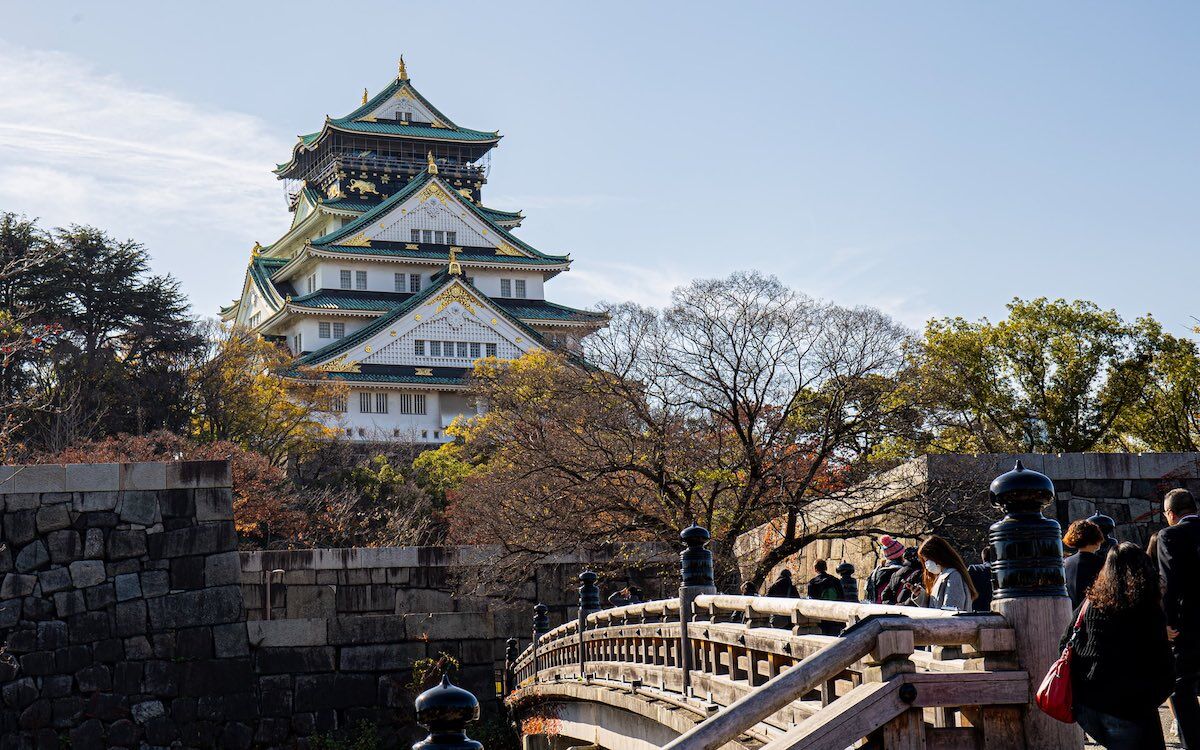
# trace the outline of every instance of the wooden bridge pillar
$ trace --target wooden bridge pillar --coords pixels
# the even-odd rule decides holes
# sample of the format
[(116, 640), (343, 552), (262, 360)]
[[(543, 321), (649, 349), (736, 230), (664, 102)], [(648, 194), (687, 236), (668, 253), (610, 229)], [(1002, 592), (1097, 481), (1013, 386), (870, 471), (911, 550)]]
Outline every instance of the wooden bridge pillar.
[(1020, 665), (1029, 675), (1029, 699), (1022, 712), (1021, 723), (1026, 750), (1077, 750), (1083, 747), (1083, 732), (1077, 725), (1060, 722), (1043, 713), (1034, 702), (1034, 693), (1050, 666), (1059, 654), (1058, 643), (1071, 618), (1071, 607), (1065, 586), (1060, 526), (1056, 521), (1042, 516), (1042, 508), (1056, 498), (1053, 483), (1045, 474), (1026, 469), (1019, 460), (1014, 469), (998, 477), (992, 482), (989, 494), (993, 503), (1006, 511), (1006, 515), (989, 529), (989, 542), (995, 554), (992, 570), (994, 594), (992, 610), (1004, 616), (1015, 633), (1016, 654)]

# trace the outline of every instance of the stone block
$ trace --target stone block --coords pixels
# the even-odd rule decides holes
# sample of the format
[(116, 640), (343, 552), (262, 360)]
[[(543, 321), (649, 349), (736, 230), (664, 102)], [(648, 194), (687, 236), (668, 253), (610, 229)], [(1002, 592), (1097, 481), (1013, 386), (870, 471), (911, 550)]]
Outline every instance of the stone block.
[(195, 513), (194, 492), (190, 489), (168, 489), (159, 495), (160, 511), (164, 521), (172, 519), (194, 519)]
[(145, 531), (137, 529), (114, 529), (108, 533), (108, 554), (110, 558), (115, 560), (142, 556), (147, 553), (147, 537)]
[(1196, 453), (1143, 453), (1138, 455), (1138, 461), (1140, 472), (1138, 478), (1154, 480), (1161, 480), (1165, 478), (1172, 478), (1185, 479), (1197, 476)]
[(259, 648), (254, 653), (255, 665), (258, 674), (266, 675), (277, 674), (295, 674), (321, 672), (333, 672), (336, 667), (335, 655), (336, 649), (326, 646), (310, 647)]
[(149, 541), (149, 553), (152, 559), (170, 558), (194, 555), (205, 555), (236, 550), (236, 534), (232, 522), (224, 521), (203, 524), (153, 535)]
[[(307, 570), (299, 570), (295, 571), (285, 571), (280, 580), (284, 584), (290, 586), (313, 585), (317, 584), (316, 577), (317, 571)], [(254, 580), (261, 580), (261, 574), (260, 576)]]
[(152, 570), (141, 573), (141, 587), (142, 595), (147, 598), (153, 598), (165, 595), (170, 591), (169, 576), (168, 571)]
[(104, 562), (97, 560), (85, 560), (72, 562), (69, 567), (73, 583), (76, 588), (85, 588), (96, 585), (104, 581), (106, 577)]
[(70, 694), (73, 684), (73, 679), (70, 675), (62, 674), (43, 677), (41, 693), (43, 697), (52, 698), (64, 697)]
[(179, 674), (180, 668), (178, 664), (162, 660), (146, 661), (144, 666), (143, 691), (148, 694), (158, 697), (172, 697), (178, 694), (179, 688)]
[(219, 695), (244, 692), (251, 686), (254, 676), (249, 658), (238, 658), (234, 659), (219, 659), (180, 663), (181, 670), (179, 683), (181, 694), (186, 696)]
[(145, 634), (147, 625), (147, 605), (145, 600), (139, 599), (117, 603), (114, 609), (114, 633), (120, 637), (126, 637)]
[[(324, 618), (333, 617), (337, 611), (335, 591), (333, 587), (325, 586), (300, 586), (286, 588), (286, 617), (291, 618)], [(275, 592), (285, 590), (277, 587), (272, 592), (272, 599), (276, 598)], [(259, 592), (261, 600), (261, 586)]]
[(55, 593), (53, 599), (56, 613), (58, 617), (67, 617), (81, 613), (86, 611), (86, 604), (83, 592), (78, 590), (72, 590)]
[(249, 642), (257, 648), (265, 648), (303, 646), (322, 646), (328, 644), (327, 619), (284, 619), (282, 620), (263, 620), (247, 622), (246, 625)]
[(405, 625), (407, 637), (414, 640), (440, 640), (489, 639), (495, 637), (493, 616), (489, 613), (446, 613), (414, 614), (405, 616)]
[(143, 526), (150, 526), (161, 521), (157, 492), (151, 491), (133, 491), (127, 490), (121, 492), (117, 508), (118, 516), (122, 521)]
[(100, 664), (92, 664), (76, 672), (75, 676), (79, 690), (84, 693), (90, 693), (110, 690), (112, 686), (111, 670), (107, 666)]
[(428, 589), (400, 589), (395, 592), (395, 614), (452, 612), (456, 610), (456, 598), (451, 592)]
[(17, 625), (20, 618), (21, 610), (21, 600), (18, 598), (14, 598), (0, 601), (0, 631), (5, 631), (10, 630)]
[(166, 489), (166, 469), (164, 464), (160, 462), (144, 462), (140, 463), (124, 463), (120, 465), (120, 478), (119, 489), (124, 491), (133, 490), (161, 490)]
[(0, 599), (9, 599), (31, 595), (38, 580), (36, 575), (13, 573), (7, 573), (0, 583)]
[(49, 532), (67, 528), (71, 525), (70, 513), (67, 505), (60, 504), (44, 505), (36, 511), (36, 528), (41, 535)]
[(116, 576), (114, 580), (116, 600), (122, 602), (141, 597), (142, 595), (140, 583), (140, 576), (136, 573), (129, 573)]
[(299, 712), (306, 712), (374, 705), (377, 693), (376, 680), (372, 675), (352, 674), (317, 674), (313, 675), (301, 675), (296, 678), (294, 697), (294, 709)]
[(68, 630), (70, 642), (74, 644), (92, 643), (110, 638), (109, 618), (105, 612), (85, 612), (68, 618)]
[(57, 649), (54, 653), (56, 671), (62, 674), (72, 674), (98, 661), (93, 659), (93, 651), (88, 645), (75, 645)]
[(117, 527), (121, 521), (115, 512), (107, 511), (105, 512), (97, 512), (84, 514), (82, 517), (85, 528), (98, 528), (111, 529)]
[(1085, 519), (1095, 513), (1096, 509), (1096, 505), (1094, 501), (1088, 499), (1072, 496), (1069, 502), (1068, 507), (1069, 519), (1074, 520)]
[(103, 750), (105, 745), (104, 736), (104, 724), (97, 718), (90, 718), (72, 728), (69, 733), (69, 747), (73, 750)]
[(30, 596), (22, 599), (22, 618), (36, 622), (41, 621), (48, 620), (54, 617), (54, 606), (50, 600), (36, 596)]
[(43, 596), (49, 595), (59, 591), (63, 591), (71, 587), (72, 582), (68, 568), (62, 567), (56, 567), (49, 570), (42, 571), (37, 574)]
[(364, 586), (339, 586), (335, 592), (337, 611), (346, 613), (367, 612), (378, 612), (382, 613), (395, 611), (395, 587), (387, 586), (366, 585)]
[(166, 464), (166, 483), (168, 488), (189, 488), (232, 487), (232, 482), (229, 461), (215, 460), (213, 461), (185, 461), (173, 462)]
[(496, 662), (494, 645), (492, 640), (466, 640), (461, 643), (461, 665), (490, 665)]
[(66, 491), (65, 466), (57, 464), (42, 464), (18, 467), (11, 480), (16, 482), (13, 491), (20, 493), (53, 493)]
[(86, 492), (95, 491), (114, 492), (119, 489), (120, 475), (120, 465), (115, 463), (100, 463), (96, 464), (68, 464), (65, 468), (65, 490), (72, 492)]
[(3, 516), (4, 540), (11, 545), (21, 545), (33, 540), (36, 535), (36, 513), (32, 510), (24, 510), (20, 511), (9, 511)]
[(340, 616), (329, 619), (329, 643), (336, 645), (349, 645), (383, 643), (397, 643), (406, 640), (405, 617), (395, 615), (365, 615), (363, 616)]
[(240, 589), (237, 585), (202, 590), (178, 592), (147, 600), (151, 625), (154, 630), (162, 630), (199, 625), (214, 625), (234, 622), (244, 617)]
[(77, 531), (64, 529), (52, 532), (46, 536), (46, 540), (51, 561), (57, 564), (67, 564), (81, 557), (83, 550), (80, 536)]
[(231, 750), (248, 750), (252, 745), (254, 738), (254, 731), (248, 726), (240, 722), (229, 722), (224, 725), (219, 736), (219, 746)]
[(204, 561), (204, 581), (206, 586), (218, 586), (239, 584), (241, 575), (240, 558), (239, 554), (233, 551), (207, 556)]
[(228, 488), (206, 488), (195, 490), (195, 502), (196, 520), (200, 522), (219, 521), (233, 521), (232, 490)]
[(425, 643), (399, 643), (356, 646), (347, 646), (341, 649), (339, 668), (344, 672), (377, 671), (394, 671), (412, 668), (415, 661), (425, 657)]
[(1080, 479), (1073, 482), (1072, 489), (1073, 495), (1091, 498), (1118, 498), (1122, 496), (1124, 491), (1124, 482), (1120, 479)]
[(31, 573), (47, 567), (50, 562), (50, 557), (45, 545), (42, 540), (38, 539), (21, 548), (15, 559), (15, 569), (21, 573)]
[(39, 651), (23, 655), (18, 660), (22, 674), (38, 677), (51, 674), (55, 671), (54, 656), (53, 652), (45, 651)]
[(171, 558), (170, 563), (170, 572), (171, 588), (175, 590), (191, 590), (203, 588), (205, 584), (204, 572), (206, 556), (191, 556), (187, 557)]
[(114, 490), (88, 490), (73, 493), (72, 508), (75, 512), (84, 513), (113, 511), (116, 507), (121, 493)]
[(249, 651), (247, 628), (247, 623), (237, 622), (224, 625), (213, 626), (212, 631), (215, 654), (217, 658), (228, 658), (248, 655)]
[(25, 510), (37, 510), (41, 503), (41, 493), (15, 493), (4, 496), (4, 507), (6, 511), (10, 513)]
[(176, 634), (176, 658), (187, 660), (202, 659), (213, 659), (213, 639), (211, 627), (199, 627), (178, 630)]

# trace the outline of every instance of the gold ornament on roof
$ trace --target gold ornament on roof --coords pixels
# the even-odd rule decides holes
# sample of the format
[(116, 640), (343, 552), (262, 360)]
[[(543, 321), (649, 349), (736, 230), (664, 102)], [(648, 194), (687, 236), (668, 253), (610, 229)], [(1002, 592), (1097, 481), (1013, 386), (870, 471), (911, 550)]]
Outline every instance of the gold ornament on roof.
[(260, 255), (263, 249), (263, 247), (260, 243), (256, 241), (252, 249), (252, 256), (256, 257)]
[(415, 368), (414, 374), (417, 376), (424, 376), (429, 377), (433, 375), (432, 368)]
[(429, 151), (427, 155), (428, 163), (427, 170), (429, 174), (434, 175), (438, 175), (438, 168), (435, 161), (431, 151)]
[(360, 366), (358, 362), (347, 362), (348, 354), (315, 366), (312, 369), (323, 372), (345, 372), (356, 373), (360, 372)]
[(462, 248), (456, 247), (452, 247), (449, 252), (448, 273), (457, 276), (462, 276), (462, 269), (460, 264), (457, 259), (458, 252), (461, 252)]
[(434, 182), (422, 189), (418, 195), (419, 203), (423, 203), (432, 198), (436, 199), (443, 204), (447, 204), (449, 197), (445, 190), (438, 183)]
[(476, 314), (475, 300), (462, 286), (455, 284), (444, 291), (435, 298), (429, 304), (438, 304), (434, 314), (439, 313), (451, 304), (456, 302), (465, 308), (472, 314)]
[(510, 244), (502, 241), (497, 241), (496, 251), (497, 255), (512, 256), (522, 256), (523, 254)]
[(399, 59), (398, 66), (398, 80), (403, 81), (409, 80), (404, 59), (402, 54)]
[(344, 246), (355, 247), (370, 247), (370, 241), (366, 236), (364, 232), (359, 232), (359, 233), (340, 243), (338, 243)]
[(363, 179), (351, 179), (349, 186), (349, 190), (353, 192), (359, 192), (361, 197), (371, 194), (382, 197), (374, 183)]
[(368, 89), (364, 87), (362, 94), (362, 104), (366, 104), (368, 101)]

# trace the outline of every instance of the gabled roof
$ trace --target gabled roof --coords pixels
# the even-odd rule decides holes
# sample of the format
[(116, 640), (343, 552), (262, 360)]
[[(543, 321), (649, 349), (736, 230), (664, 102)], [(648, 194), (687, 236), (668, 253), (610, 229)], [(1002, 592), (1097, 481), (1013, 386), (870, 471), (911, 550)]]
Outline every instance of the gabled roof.
[[(549, 255), (541, 252), (521, 240), (500, 225), (484, 210), (472, 201), (465, 198), (438, 176), (430, 174), (427, 168), (409, 181), (404, 187), (382, 202), (353, 221), (326, 235), (313, 239), (310, 244), (315, 247), (333, 246), (351, 237), (431, 182), (437, 183), (446, 195), (468, 209), (491, 229), (507, 242), (526, 252), (530, 257), (559, 262), (565, 262), (569, 260), (568, 256)], [(504, 256), (504, 259), (515, 258), (520, 256)], [(355, 247), (356, 251), (369, 248)]]
[(368, 340), (397, 320), (402, 318), (449, 286), (457, 282), (466, 288), (484, 304), (492, 308), (509, 323), (529, 336), (533, 342), (541, 342), (541, 334), (497, 305), (489, 298), (480, 292), (462, 276), (446, 274), (433, 276), (433, 282), (427, 288), (403, 301), (393, 310), (360, 329), (317, 350), (304, 355), (294, 361), (293, 366), (298, 367), (315, 365), (351, 349)]
[[(292, 158), (286, 163), (278, 165), (275, 172), (283, 173), (293, 164), (300, 149), (316, 148), (327, 132), (338, 131), (402, 137), (423, 140), (486, 143), (497, 143), (501, 137), (498, 132), (481, 131), (460, 127), (447, 117), (414, 88), (407, 78), (398, 77), (356, 109), (344, 117), (336, 118), (327, 117), (321, 131), (300, 136), (293, 149)], [(437, 117), (442, 127), (393, 121), (380, 121), (369, 117), (372, 112), (401, 91), (406, 91)]]
[[(411, 297), (412, 293), (347, 290), (320, 290), (315, 292), (292, 298), (290, 304), (294, 306), (328, 310), (376, 312), (389, 311), (403, 304)], [(577, 309), (538, 299), (517, 299), (489, 297), (490, 302), (516, 318), (527, 321), (593, 322), (602, 323), (608, 318), (604, 313)]]
[(277, 307), (275, 300), (280, 300), (284, 296), (270, 278), (273, 273), (289, 261), (285, 258), (277, 258), (258, 255), (253, 257), (249, 266), (248, 272), (255, 285), (271, 307)]

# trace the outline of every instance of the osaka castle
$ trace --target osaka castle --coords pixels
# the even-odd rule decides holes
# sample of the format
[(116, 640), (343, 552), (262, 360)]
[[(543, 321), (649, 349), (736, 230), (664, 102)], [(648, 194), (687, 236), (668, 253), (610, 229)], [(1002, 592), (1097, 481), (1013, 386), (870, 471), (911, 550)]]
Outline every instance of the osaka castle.
[(349, 392), (331, 426), (355, 440), (399, 440), (421, 443), (446, 442), (446, 427), (459, 416), (479, 413), (465, 391), (474, 361), (483, 357), (515, 358), (537, 347), (577, 352), (582, 338), (605, 324), (605, 315), (558, 305), (545, 299), (546, 283), (571, 267), (570, 256), (541, 251), (516, 236), (522, 213), (485, 206), (483, 191), (489, 173), (490, 151), (500, 143), (500, 133), (460, 127), (415, 88), (401, 59), (396, 78), (343, 117), (327, 117), (319, 131), (298, 137), (289, 160), (274, 171), (286, 185), (292, 227), (271, 245), (253, 247), (240, 298), (221, 312), (224, 321), (287, 345), (295, 360), (283, 377), (311, 378), (314, 372), (346, 382)]

